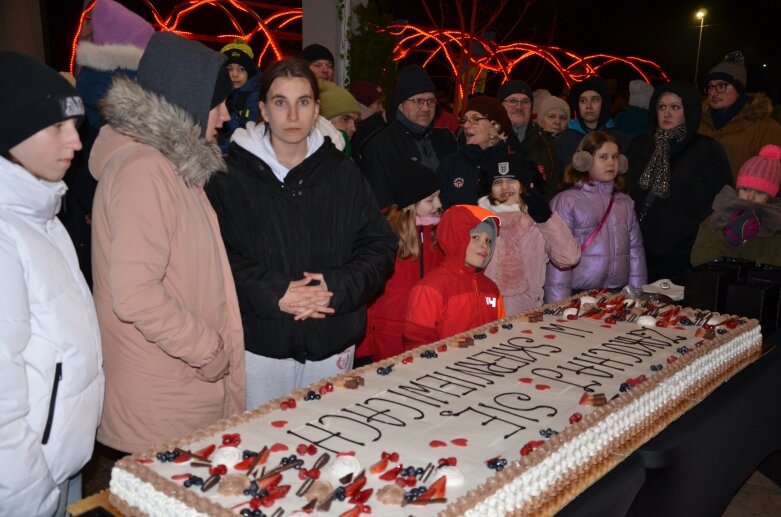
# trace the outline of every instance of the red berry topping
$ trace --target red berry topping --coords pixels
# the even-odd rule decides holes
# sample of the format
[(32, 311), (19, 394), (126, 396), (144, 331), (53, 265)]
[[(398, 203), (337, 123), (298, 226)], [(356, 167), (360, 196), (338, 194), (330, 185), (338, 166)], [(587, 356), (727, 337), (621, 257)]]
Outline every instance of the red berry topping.
[(328, 392), (333, 392), (334, 388), (333, 384), (329, 382), (325, 385)]
[(438, 346), (437, 349), (438, 352), (443, 352), (447, 351), (447, 346), (446, 344), (442, 344)]
[(255, 497), (250, 500), (249, 504), (251, 509), (256, 510), (260, 508), (262, 504), (262, 502), (261, 498)]
[(494, 334), (498, 332), (498, 330), (499, 330), (497, 326), (493, 326), (489, 328), (489, 333), (490, 333)]
[(617, 320), (613, 317), (608, 317), (604, 319), (605, 323), (613, 325), (614, 324), (616, 324)]
[(307, 478), (308, 476), (308, 470), (305, 468), (301, 468), (298, 473), (298, 475), (299, 479), (303, 480)]
[(566, 316), (567, 320), (577, 320), (578, 318), (579, 317), (575, 314), (571, 314)]
[(386, 481), (391, 481), (395, 479), (401, 471), (403, 467), (402, 465), (397, 465), (397, 466), (389, 470), (380, 476), (380, 479)]
[(305, 444), (301, 444), (297, 446), (296, 451), (298, 455), (305, 455), (307, 452), (307, 445)]
[(575, 412), (570, 416), (569, 421), (570, 424), (574, 424), (580, 422), (582, 419), (582, 414), (578, 412)]
[(327, 387), (324, 385), (319, 387), (318, 391), (320, 395), (324, 395), (328, 393)]
[(308, 477), (309, 477), (316, 480), (319, 479), (320, 475), (320, 470), (316, 468), (313, 468), (308, 471)]
[(239, 433), (232, 434), (222, 434), (222, 444), (226, 446), (230, 446), (237, 447), (241, 442), (241, 437)]
[(407, 356), (402, 359), (402, 363), (404, 364), (408, 364), (413, 362), (413, 357), (411, 356)]
[(315, 455), (317, 453), (317, 449), (315, 445), (311, 444), (310, 443), (307, 447), (307, 453), (311, 455)]

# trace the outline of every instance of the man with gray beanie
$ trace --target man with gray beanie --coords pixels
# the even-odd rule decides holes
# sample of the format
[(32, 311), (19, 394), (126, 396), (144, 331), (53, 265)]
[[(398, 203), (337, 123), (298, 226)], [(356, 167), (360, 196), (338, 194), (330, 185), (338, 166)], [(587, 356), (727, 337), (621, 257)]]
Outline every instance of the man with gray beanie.
[(218, 129), (230, 118), (224, 101), (233, 89), (225, 66), (226, 56), (170, 32), (156, 33), (149, 42), (138, 66), (138, 82), (116, 76), (101, 105), (107, 123), (101, 130), (90, 156), (89, 167), (98, 184), (93, 207), (92, 258), (96, 307), (103, 340), (106, 398), (97, 440), (121, 452), (136, 452), (154, 446), (245, 410), (244, 344), (239, 308), (232, 275), (216, 216), (202, 188), (211, 175), (226, 168), (216, 140)]
[(435, 85), (424, 68), (413, 64), (406, 67), (400, 72), (391, 104), (394, 114), (388, 113), (389, 124), (374, 135), (365, 145), (360, 164), (360, 167), (373, 189), (380, 208), (388, 207), (392, 202), (391, 190), (388, 185), (390, 177), (394, 175), (397, 166), (406, 162), (422, 164), (435, 172), (442, 157), (456, 151), (456, 139), (447, 129), (435, 128), (433, 124), (436, 113)]
[(710, 70), (706, 77), (705, 92), (707, 99), (702, 111), (699, 132), (715, 139), (724, 146), (732, 169), (733, 179), (736, 178), (742, 164), (750, 158), (759, 154), (760, 149), (767, 144), (781, 145), (781, 126), (770, 115), (772, 111), (772, 102), (762, 93), (747, 93), (747, 75), (742, 52), (734, 51), (726, 55), (724, 59)]
[(536, 185), (542, 186), (546, 185), (548, 180), (553, 177), (558, 166), (553, 138), (545, 133), (537, 123), (531, 120), (531, 116), (533, 108), (533, 93), (531, 87), (525, 82), (521, 80), (511, 80), (502, 85), (497, 91), (496, 98), (502, 103), (511, 121), (514, 133), (508, 140), (511, 147), (519, 154), (535, 164), (539, 171), (541, 181), (535, 181)]

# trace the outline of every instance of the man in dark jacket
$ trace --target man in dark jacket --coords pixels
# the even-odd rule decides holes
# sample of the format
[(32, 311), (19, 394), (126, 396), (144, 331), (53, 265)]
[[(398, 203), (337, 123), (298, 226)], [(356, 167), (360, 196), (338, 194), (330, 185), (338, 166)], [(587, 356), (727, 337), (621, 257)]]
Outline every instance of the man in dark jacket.
[[(610, 117), (611, 97), (606, 83), (600, 78), (595, 76), (573, 85), (569, 95), (569, 102), (572, 112), (577, 116), (569, 122), (568, 127), (556, 140), (555, 144), (558, 160), (563, 169), (570, 164), (573, 156), (581, 140), (588, 134), (595, 131), (605, 131), (618, 139), (621, 152), (626, 152), (631, 139), (622, 131), (616, 128), (613, 121)], [(545, 192), (552, 188), (557, 188), (550, 183), (558, 183), (561, 177), (557, 177), (554, 182), (550, 180)]]
[(434, 128), (433, 123), (436, 111), (435, 85), (425, 70), (418, 65), (409, 65), (402, 70), (399, 76), (392, 105), (397, 108), (394, 114), (389, 114), (390, 123), (366, 143), (360, 165), (362, 170), (372, 187), (379, 206), (383, 208), (391, 204), (392, 200), (387, 179), (395, 173), (395, 167), (406, 162), (422, 164), (435, 172), (441, 159), (456, 150), (456, 139), (447, 129)]
[(771, 118), (772, 102), (762, 93), (748, 93), (746, 88), (747, 76), (743, 55), (739, 50), (727, 54), (723, 60), (711, 69), (706, 77), (705, 92), (708, 96), (703, 109), (699, 128), (700, 132), (713, 138), (723, 145), (729, 159), (733, 178), (736, 178), (742, 164), (751, 157), (758, 155), (761, 148), (768, 144), (781, 145), (781, 125)]
[(518, 153), (536, 164), (543, 181), (537, 181), (537, 185), (546, 185), (546, 192), (548, 180), (557, 173), (553, 172), (559, 167), (556, 157), (554, 140), (550, 135), (546, 135), (538, 124), (530, 119), (533, 107), (533, 95), (531, 87), (525, 82), (520, 80), (514, 80), (506, 83), (498, 89), (496, 97), (503, 105), (512, 124), (514, 135), (508, 138), (508, 144)]

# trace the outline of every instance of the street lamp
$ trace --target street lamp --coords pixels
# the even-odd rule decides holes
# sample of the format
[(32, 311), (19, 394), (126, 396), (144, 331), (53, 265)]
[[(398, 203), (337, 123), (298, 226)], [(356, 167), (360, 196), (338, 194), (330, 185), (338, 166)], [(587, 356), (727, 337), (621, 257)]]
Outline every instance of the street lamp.
[(695, 17), (700, 21), (699, 36), (697, 52), (695, 69), (694, 74), (694, 82), (696, 86), (697, 80), (699, 66), (700, 52), (701, 48), (702, 36), (704, 24), (704, 20), (708, 12), (704, 9), (700, 9), (695, 13)]

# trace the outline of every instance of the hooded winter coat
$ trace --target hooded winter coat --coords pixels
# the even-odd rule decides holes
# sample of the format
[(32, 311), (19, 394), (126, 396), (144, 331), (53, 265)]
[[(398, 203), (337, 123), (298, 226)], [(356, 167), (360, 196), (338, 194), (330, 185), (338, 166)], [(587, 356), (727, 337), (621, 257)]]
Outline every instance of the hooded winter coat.
[(372, 301), (367, 310), (367, 332), (361, 344), (356, 350), (356, 357), (370, 355), (375, 362), (401, 353), (405, 350), (402, 337), (404, 323), (411, 289), (417, 282), (441, 263), (444, 257), (440, 248), (436, 245), (432, 234), (436, 225), (417, 227), (421, 254), (421, 259), (408, 258), (404, 259), (396, 258), (394, 269), (378, 296)]
[[(229, 255), (242, 313), (247, 352), (273, 358), (292, 358), (300, 362), (325, 359), (360, 341), (365, 330), (367, 302), (379, 291), (392, 268), (398, 242), (377, 206), (369, 186), (354, 163), (334, 148), (330, 140), (313, 128), (308, 141), (308, 156), (280, 180), (273, 171), (277, 163), (265, 125), (249, 124), (245, 130), (237, 130), (227, 158), (229, 174), (214, 178), (207, 188), (210, 199), (219, 217), (222, 234)], [(329, 291), (334, 293), (330, 305), (336, 312), (323, 318), (294, 321), (293, 315), (281, 311), (278, 304), (292, 281), (302, 279), (304, 272), (322, 273)]]
[[(733, 257), (781, 267), (781, 198), (770, 198), (767, 203), (761, 204), (739, 199), (736, 190), (726, 185), (713, 201), (713, 214), (701, 223), (691, 254), (691, 262), (694, 266), (723, 257)], [(759, 234), (736, 246), (730, 245), (722, 231), (729, 223), (730, 215), (737, 210), (754, 210), (760, 223)]]
[(78, 472), (90, 458), (103, 401), (103, 379), (100, 336), (92, 298), (80, 271), (73, 246), (63, 226), (55, 216), (66, 188), (63, 182), (49, 182), (37, 179), (20, 166), (0, 157), (0, 327), (0, 461), (5, 467), (0, 474), (0, 515), (44, 516), (53, 514), (58, 504), (58, 485)]
[[(670, 148), (670, 197), (666, 199), (655, 197), (645, 216), (640, 222), (646, 254), (649, 282), (664, 278), (682, 282), (689, 265), (689, 256), (701, 222), (710, 214), (713, 199), (724, 186), (732, 183), (728, 160), (722, 146), (712, 138), (697, 133), (697, 124), (700, 119), (700, 94), (693, 85), (678, 81), (658, 86), (651, 99), (650, 106), (656, 107), (661, 96), (668, 92), (678, 95), (683, 101), (685, 121), (694, 121), (686, 126), (686, 136), (679, 142), (672, 142)], [(657, 109), (652, 109), (649, 115), (650, 133), (634, 139), (627, 153), (629, 168), (626, 177), (639, 219), (650, 190), (643, 190), (638, 182), (654, 151), (655, 145), (654, 136), (658, 127)]]
[(760, 149), (765, 145), (770, 144), (781, 145), (781, 125), (770, 116), (772, 111), (772, 102), (762, 93), (749, 94), (747, 103), (739, 113), (725, 125), (717, 131), (714, 126), (707, 99), (703, 103), (699, 132), (715, 139), (724, 146), (732, 171), (733, 183), (737, 176), (741, 166), (750, 158), (759, 154)]
[(492, 205), (486, 195), (478, 201), (478, 205), (496, 214), (501, 219), (501, 233), (497, 239), (495, 251), (491, 261), (485, 269), (485, 274), (496, 283), (502, 294), (507, 314), (512, 315), (540, 306), (543, 302), (546, 268), (546, 264), (550, 261), (560, 268), (568, 268), (576, 265), (581, 257), (580, 245), (576, 242), (567, 226), (558, 214), (554, 212), (549, 220), (543, 223), (537, 223), (524, 211), (520, 210), (519, 205)]
[[(127, 78), (116, 78), (105, 100), (104, 113), (108, 122), (94, 144), (89, 167), (98, 181), (93, 213), (93, 249), (94, 293), (104, 347), (106, 379), (106, 404), (97, 440), (121, 451), (135, 452), (163, 443), (245, 410), (244, 351), (240, 315), (234, 285), (216, 217), (203, 190), (203, 183), (216, 171), (225, 168), (217, 143), (204, 144), (200, 127), (190, 114)], [(216, 382), (205, 382), (195, 375), (199, 368), (215, 360), (221, 353), (230, 359), (230, 373)]]
[(430, 127), (425, 129), (421, 134), (416, 134), (397, 119), (396, 111), (387, 114), (392, 120), (369, 140), (364, 142), (360, 158), (360, 169), (369, 182), (375, 195), (378, 204), (382, 209), (388, 206), (394, 201), (388, 179), (395, 173), (396, 167), (401, 166), (407, 161), (422, 164), (424, 160), (417, 142), (425, 140), (429, 141), (435, 155), (428, 159), (439, 162), (446, 156), (456, 151), (456, 140), (452, 133), (446, 129)]
[(471, 144), (465, 144), (458, 151), (447, 156), (441, 161), (437, 171), (442, 188), (440, 194), (440, 199), (444, 210), (456, 204), (465, 204), (476, 205), (480, 196), (485, 195), (489, 187), (485, 182), (484, 171), (488, 169), (507, 153), (508, 146), (504, 141), (495, 145), (482, 149), (477, 145)]
[(465, 264), (466, 252), (471, 238), (470, 231), (483, 221), (493, 219), (497, 232), (501, 221), (489, 211), (476, 206), (456, 205), (446, 210), (437, 228), (437, 241), (445, 256), (444, 261), (415, 284), (410, 293), (403, 331), (404, 344), (408, 349), (455, 335), (504, 317), (505, 311), (502, 297), (496, 284), (484, 274), (482, 270)]
[[(568, 128), (561, 133), (555, 140), (555, 144), (558, 162), (561, 166), (555, 171), (556, 176), (549, 179), (545, 190), (547, 197), (551, 198), (558, 188), (563, 170), (571, 163), (572, 157), (583, 138), (588, 134), (595, 131), (603, 131), (615, 137), (619, 143), (619, 149), (622, 153), (628, 148), (630, 141), (629, 136), (617, 128), (610, 117), (611, 103), (610, 91), (604, 81), (598, 77), (592, 77), (581, 82), (574, 84), (569, 94), (569, 102), (571, 111), (576, 117), (568, 122)], [(582, 93), (592, 90), (600, 94), (602, 101), (600, 115), (595, 129), (588, 128), (579, 110), (579, 99)]]
[(259, 89), (261, 74), (258, 70), (242, 87), (233, 90), (226, 100), (226, 104), (231, 118), (220, 130), (219, 135), (219, 142), (221, 150), (226, 154), (230, 143), (230, 139), (234, 131), (239, 128), (244, 128), (248, 122), (258, 122), (260, 118), (259, 99)]
[[(548, 263), (545, 290), (545, 300), (550, 303), (558, 301), (576, 292), (597, 288), (621, 288), (627, 285), (642, 286), (647, 280), (645, 256), (642, 237), (631, 197), (621, 192), (615, 192), (615, 198), (610, 214), (599, 232), (586, 250), (582, 250), (580, 263), (573, 268), (560, 268)], [(585, 182), (577, 185), (555, 196), (551, 203), (551, 211), (559, 214), (570, 229), (577, 242), (581, 245), (587, 240), (602, 219), (607, 209), (614, 186), (614, 182)]]

